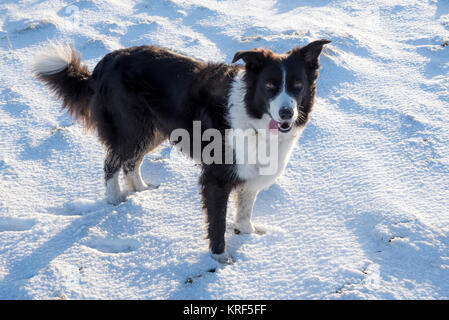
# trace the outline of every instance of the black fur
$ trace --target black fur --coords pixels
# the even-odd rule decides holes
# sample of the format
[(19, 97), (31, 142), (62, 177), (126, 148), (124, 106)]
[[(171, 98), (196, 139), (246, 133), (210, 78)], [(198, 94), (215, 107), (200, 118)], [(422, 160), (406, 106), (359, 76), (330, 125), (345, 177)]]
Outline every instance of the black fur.
[[(91, 75), (72, 50), (72, 60), (66, 69), (55, 74), (38, 74), (39, 78), (47, 84), (62, 98), (64, 107), (77, 119), (82, 120), (88, 128), (95, 128), (101, 141), (107, 147), (104, 168), (106, 182), (121, 169), (126, 173), (135, 170), (146, 154), (168, 138), (174, 129), (182, 128), (188, 131), (193, 140), (193, 120), (201, 121), (201, 132), (209, 128), (219, 129), (224, 134), (225, 130), (230, 128), (228, 121), (228, 99), (232, 82), (240, 69), (245, 68), (246, 95), (245, 100), (247, 113), (252, 117), (261, 118), (267, 111), (267, 102), (271, 95), (260, 86), (266, 80), (279, 81), (281, 66), (288, 68), (290, 74), (299, 75), (306, 86), (305, 91), (297, 95), (306, 117), (312, 108), (315, 91), (315, 81), (317, 76), (318, 62), (309, 57), (318, 57), (323, 43), (313, 47), (314, 52), (305, 52), (298, 48), (284, 55), (276, 55), (271, 51), (261, 49), (237, 53), (233, 62), (243, 58), (247, 66), (203, 62), (169, 50), (153, 46), (134, 47), (115, 51), (106, 55), (97, 65)], [(200, 181), (203, 204), (206, 215), (211, 252), (218, 254), (223, 253), (225, 246), (226, 211), (229, 195), (234, 188), (242, 182), (237, 178), (235, 164), (203, 164)], [(298, 124), (304, 124), (308, 119), (303, 119)]]

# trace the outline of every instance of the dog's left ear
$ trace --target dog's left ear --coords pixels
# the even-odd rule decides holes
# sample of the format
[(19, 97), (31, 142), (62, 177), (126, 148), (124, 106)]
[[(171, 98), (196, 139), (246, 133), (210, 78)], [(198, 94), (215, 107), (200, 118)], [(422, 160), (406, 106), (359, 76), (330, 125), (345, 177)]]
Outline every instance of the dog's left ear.
[(261, 67), (264, 63), (266, 59), (267, 54), (266, 50), (262, 49), (252, 49), (254, 50), (244, 51), (238, 51), (235, 55), (232, 61), (232, 63), (234, 63), (241, 59), (245, 62), (247, 68), (250, 69), (257, 69)]
[(319, 57), (322, 51), (324, 45), (329, 43), (332, 41), (325, 39), (314, 41), (303, 47), (298, 48), (293, 50), (290, 54), (298, 56), (313, 69), (319, 69)]

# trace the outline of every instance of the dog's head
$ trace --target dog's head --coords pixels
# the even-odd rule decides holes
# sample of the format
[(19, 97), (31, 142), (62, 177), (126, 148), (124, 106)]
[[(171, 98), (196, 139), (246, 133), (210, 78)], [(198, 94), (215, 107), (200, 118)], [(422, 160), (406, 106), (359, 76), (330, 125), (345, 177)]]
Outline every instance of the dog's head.
[(296, 48), (284, 54), (277, 54), (270, 50), (264, 49), (255, 49), (248, 51), (239, 51), (234, 55), (233, 63), (241, 59), (245, 62), (245, 73), (244, 80), (246, 84), (246, 94), (245, 99), (247, 110), (250, 116), (260, 119), (267, 113), (271, 119), (269, 125), (270, 129), (277, 129), (281, 132), (289, 132), (294, 125), (299, 126), (303, 125), (307, 122), (309, 113), (312, 107), (315, 93), (315, 82), (318, 76), (319, 56), (324, 45), (331, 41), (323, 39), (312, 42), (305, 46)]

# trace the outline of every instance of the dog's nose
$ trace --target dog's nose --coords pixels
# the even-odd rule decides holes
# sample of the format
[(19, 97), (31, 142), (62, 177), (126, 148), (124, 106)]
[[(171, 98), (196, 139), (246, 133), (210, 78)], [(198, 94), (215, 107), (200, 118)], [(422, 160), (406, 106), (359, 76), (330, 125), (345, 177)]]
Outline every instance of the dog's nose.
[(279, 111), (279, 115), (282, 120), (290, 120), (293, 116), (294, 113), (292, 108), (286, 107), (282, 107)]

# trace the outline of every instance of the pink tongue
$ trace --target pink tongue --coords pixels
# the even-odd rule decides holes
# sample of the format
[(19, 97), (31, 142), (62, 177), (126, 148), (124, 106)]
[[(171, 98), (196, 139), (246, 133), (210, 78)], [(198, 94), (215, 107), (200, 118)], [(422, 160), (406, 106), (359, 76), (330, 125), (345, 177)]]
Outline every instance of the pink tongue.
[(271, 120), (269, 124), (269, 128), (271, 133), (277, 135), (278, 133), (278, 126), (277, 122), (272, 119)]

